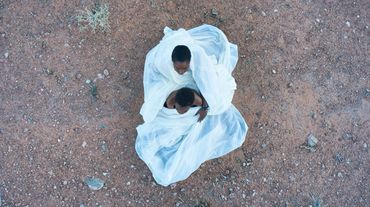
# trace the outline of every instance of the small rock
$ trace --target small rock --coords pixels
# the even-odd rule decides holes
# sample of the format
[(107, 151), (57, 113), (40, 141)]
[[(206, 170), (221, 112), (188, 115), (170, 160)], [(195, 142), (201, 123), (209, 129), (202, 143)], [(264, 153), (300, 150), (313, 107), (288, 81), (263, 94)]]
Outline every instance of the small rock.
[(88, 177), (90, 176), (86, 177), (84, 181), (86, 185), (88, 185), (89, 188), (93, 190), (99, 190), (103, 187), (105, 182), (102, 180), (98, 178)]
[(216, 17), (218, 14), (218, 12), (214, 7), (211, 11), (211, 15), (214, 17)]
[(63, 185), (67, 185), (68, 183), (68, 181), (63, 181)]
[(97, 74), (97, 75), (99, 79), (104, 79), (104, 76), (100, 73)]
[(171, 189), (175, 189), (176, 187), (176, 183), (174, 183), (170, 185)]
[(5, 52), (4, 55), (5, 58), (8, 58), (9, 54), (8, 52)]
[(51, 69), (47, 68), (46, 67), (45, 72), (47, 75), (53, 75), (54, 73), (55, 72)]
[(292, 83), (288, 83), (287, 86), (289, 88), (290, 88), (294, 85)]
[(75, 78), (78, 80), (80, 80), (82, 78), (82, 74), (79, 72), (75, 74)]
[(262, 16), (264, 16), (265, 18), (266, 14), (264, 11), (263, 11), (261, 12)]
[(86, 84), (90, 84), (91, 83), (91, 79), (90, 81), (89, 79), (85, 81)]
[(346, 132), (346, 133), (342, 135), (342, 138), (346, 140), (353, 140), (353, 134), (350, 132)]
[(311, 147), (316, 147), (316, 146), (318, 142), (318, 140), (314, 135), (310, 134), (307, 139), (308, 146)]
[(267, 144), (263, 143), (261, 146), (262, 148), (266, 148), (267, 146)]
[(364, 143), (363, 146), (366, 150), (368, 147), (367, 143)]
[(83, 140), (82, 147), (85, 148), (87, 144), (85, 141), (84, 142)]
[(320, 18), (319, 20), (317, 17), (316, 22), (320, 23)]
[(351, 25), (349, 21), (346, 21), (347, 28), (348, 27), (352, 26)]
[(344, 156), (341, 154), (339, 153), (335, 155), (335, 161), (339, 163), (345, 162), (344, 161)]
[(337, 176), (342, 178), (343, 176), (341, 172), (338, 172)]
[(103, 152), (107, 152), (108, 151), (108, 147), (106, 142), (104, 140), (101, 145), (101, 149)]
[(130, 185), (132, 183), (128, 182), (127, 181), (126, 185)]
[(103, 72), (103, 73), (106, 77), (109, 76), (109, 72), (106, 68)]
[(80, 204), (80, 207), (85, 207), (85, 205), (84, 204)]
[(276, 70), (273, 69), (272, 72), (274, 74), (276, 74)]

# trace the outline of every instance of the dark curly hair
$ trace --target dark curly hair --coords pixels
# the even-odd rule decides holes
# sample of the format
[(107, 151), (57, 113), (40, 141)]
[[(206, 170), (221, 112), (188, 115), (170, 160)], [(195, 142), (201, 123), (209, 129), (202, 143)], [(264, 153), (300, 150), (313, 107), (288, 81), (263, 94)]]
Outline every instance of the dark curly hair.
[(193, 104), (195, 98), (194, 93), (194, 91), (192, 89), (184, 87), (184, 88), (179, 89), (176, 94), (175, 99), (175, 100), (179, 105), (183, 107), (190, 106)]

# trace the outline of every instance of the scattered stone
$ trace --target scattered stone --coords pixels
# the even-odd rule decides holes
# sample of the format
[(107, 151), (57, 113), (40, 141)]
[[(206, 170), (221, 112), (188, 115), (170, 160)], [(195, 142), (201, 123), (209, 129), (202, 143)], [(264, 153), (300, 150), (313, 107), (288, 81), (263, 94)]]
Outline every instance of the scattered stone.
[(342, 173), (340, 172), (338, 172), (337, 176), (341, 178), (343, 177)]
[(312, 113), (311, 116), (312, 119), (316, 120), (317, 118), (317, 117), (316, 113)]
[(97, 75), (99, 79), (104, 79), (104, 76), (100, 73), (97, 74)]
[(88, 177), (90, 176), (86, 177), (84, 181), (86, 185), (88, 185), (89, 188), (93, 190), (99, 190), (103, 187), (105, 182), (102, 180), (98, 178)]
[(211, 11), (211, 15), (214, 17), (216, 17), (218, 14), (218, 12), (214, 7)]
[(276, 13), (279, 11), (276, 9), (273, 11)]
[(67, 185), (68, 183), (68, 181), (63, 181), (63, 185)]
[(264, 16), (265, 18), (266, 14), (264, 11), (263, 11), (261, 12), (262, 16)]
[(353, 140), (353, 134), (350, 132), (346, 132), (346, 133), (342, 135), (342, 138), (346, 140)]
[(272, 72), (274, 74), (276, 74), (276, 70), (273, 69)]
[(176, 183), (174, 183), (170, 185), (171, 190), (172, 189), (175, 189), (176, 187)]
[(80, 207), (85, 207), (85, 205), (84, 204), (80, 204)]
[(78, 80), (80, 80), (82, 78), (82, 74), (79, 72), (75, 74), (75, 78)]
[(348, 27), (352, 26), (351, 25), (349, 21), (346, 21), (347, 28)]
[(5, 58), (8, 58), (9, 57), (9, 53), (7, 52), (5, 52), (4, 55)]
[(307, 139), (307, 142), (308, 146), (313, 148), (316, 147), (316, 146), (318, 142), (318, 140), (314, 135), (310, 134)]
[(294, 85), (292, 83), (288, 83), (287, 86), (289, 88), (290, 88)]
[(367, 143), (364, 143), (363, 146), (366, 150), (368, 147)]
[(267, 146), (267, 144), (263, 143), (261, 146), (262, 148), (266, 148)]
[(87, 79), (85, 82), (86, 84), (90, 84), (91, 82), (91, 80)]
[(88, 144), (84, 141), (83, 140), (82, 146), (84, 149), (87, 145)]
[(344, 162), (345, 159), (343, 155), (339, 153), (338, 152), (335, 156), (335, 159), (337, 163), (341, 163)]
[(108, 151), (108, 147), (106, 142), (104, 140), (101, 145), (101, 149), (103, 152), (107, 152)]
[(319, 20), (317, 17), (316, 22), (320, 23), (320, 18)]
[(106, 68), (103, 72), (103, 73), (106, 77), (109, 76), (109, 72)]
[(55, 72), (51, 69), (48, 68), (44, 69), (44, 72), (48, 75), (53, 75), (54, 73)]
[(130, 185), (132, 183), (128, 182), (127, 181), (126, 185)]

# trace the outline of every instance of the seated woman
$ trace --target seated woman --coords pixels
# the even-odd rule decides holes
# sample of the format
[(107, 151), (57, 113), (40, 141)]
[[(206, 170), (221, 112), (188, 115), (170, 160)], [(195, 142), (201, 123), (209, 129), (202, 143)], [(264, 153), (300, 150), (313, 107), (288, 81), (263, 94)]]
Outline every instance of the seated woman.
[(208, 110), (208, 104), (202, 95), (200, 94), (195, 90), (190, 88), (185, 87), (178, 90), (174, 91), (169, 95), (164, 104), (164, 107), (171, 109), (176, 109), (176, 110), (179, 114), (183, 114), (187, 112), (190, 108), (191, 107), (195, 107), (199, 106), (201, 107), (195, 115), (199, 114), (199, 118), (198, 120), (199, 122), (203, 120), (207, 114)]

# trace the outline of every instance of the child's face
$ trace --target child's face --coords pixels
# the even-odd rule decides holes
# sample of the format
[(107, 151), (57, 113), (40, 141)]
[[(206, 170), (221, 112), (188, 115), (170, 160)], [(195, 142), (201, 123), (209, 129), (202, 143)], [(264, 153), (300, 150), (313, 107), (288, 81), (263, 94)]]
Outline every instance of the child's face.
[(190, 65), (188, 61), (180, 62), (176, 61), (172, 64), (174, 64), (174, 68), (178, 74), (179, 73), (181, 75), (185, 73), (189, 69), (189, 65)]

